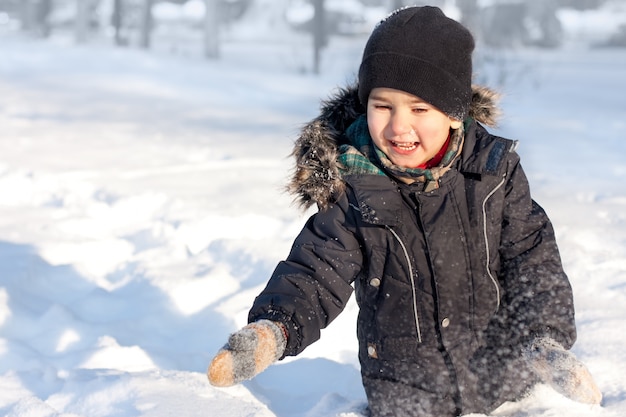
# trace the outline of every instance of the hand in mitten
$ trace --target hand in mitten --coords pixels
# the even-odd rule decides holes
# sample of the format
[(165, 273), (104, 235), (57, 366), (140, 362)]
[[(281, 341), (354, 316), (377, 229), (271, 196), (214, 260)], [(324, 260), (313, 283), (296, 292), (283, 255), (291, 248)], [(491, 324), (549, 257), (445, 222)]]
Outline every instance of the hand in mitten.
[(530, 366), (540, 380), (549, 385), (558, 392), (574, 401), (591, 404), (600, 404), (602, 395), (587, 367), (577, 359), (574, 354), (566, 350), (557, 342), (550, 338), (536, 338), (529, 348), (525, 350), (524, 355)]
[(249, 324), (240, 330), (230, 335), (228, 342), (214, 357), (208, 369), (207, 373), (210, 383), (215, 386), (224, 387), (230, 386), (251, 378), (264, 370), (282, 356), (286, 347), (286, 333), (282, 324), (266, 320), (261, 320)]

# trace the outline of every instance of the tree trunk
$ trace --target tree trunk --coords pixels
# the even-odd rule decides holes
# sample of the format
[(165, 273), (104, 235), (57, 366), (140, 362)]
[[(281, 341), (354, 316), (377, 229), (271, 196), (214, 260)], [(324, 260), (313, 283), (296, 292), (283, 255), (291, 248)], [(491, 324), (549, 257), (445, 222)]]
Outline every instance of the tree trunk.
[(215, 59), (219, 58), (219, 21), (217, 0), (205, 0), (206, 9), (205, 12), (204, 39), (204, 56), (210, 59)]
[(114, 37), (115, 45), (120, 46), (126, 44), (122, 37), (123, 13), (123, 0), (114, 0), (113, 6), (113, 10), (111, 18), (111, 23), (114, 29)]
[(479, 39), (481, 35), (480, 32), (479, 16), (479, 11), (478, 0), (457, 0), (457, 5), (461, 12), (461, 23), (465, 26), (471, 31), (475, 38)]
[(75, 25), (75, 34), (77, 43), (83, 43), (87, 40), (89, 24), (89, 20), (90, 0), (76, 0), (77, 2)]
[(313, 0), (314, 7), (313, 30), (313, 72), (316, 74), (320, 74), (321, 49), (326, 46), (327, 42), (326, 23), (325, 15), (324, 0)]
[(142, 9), (141, 30), (140, 47), (145, 49), (149, 49), (151, 44), (151, 33), (153, 28), (153, 24), (152, 11), (153, 0), (144, 0)]
[(26, 32), (30, 31), (33, 26), (33, 14), (31, 11), (32, 7), (31, 0), (22, 0), (20, 4), (20, 21), (21, 29)]

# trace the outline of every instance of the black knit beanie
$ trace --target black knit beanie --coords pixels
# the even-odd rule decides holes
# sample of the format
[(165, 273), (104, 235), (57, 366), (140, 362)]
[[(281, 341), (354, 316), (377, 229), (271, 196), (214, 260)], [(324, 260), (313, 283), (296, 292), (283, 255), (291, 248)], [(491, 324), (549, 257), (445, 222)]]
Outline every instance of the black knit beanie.
[(373, 31), (365, 47), (359, 71), (359, 99), (365, 107), (371, 90), (378, 87), (385, 87), (401, 90), (419, 97), (455, 119), (462, 120), (467, 116), (471, 99), (472, 55), (474, 40), (469, 30), (456, 21), (445, 16), (438, 7), (425, 6), (399, 9), (380, 22)]

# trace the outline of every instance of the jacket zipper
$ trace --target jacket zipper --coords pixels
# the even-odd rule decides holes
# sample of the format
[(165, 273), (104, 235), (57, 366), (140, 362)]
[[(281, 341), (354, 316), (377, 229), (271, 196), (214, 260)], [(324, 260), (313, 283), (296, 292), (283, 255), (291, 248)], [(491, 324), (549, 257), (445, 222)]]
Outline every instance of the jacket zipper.
[(506, 174), (504, 174), (502, 179), (500, 183), (487, 195), (483, 201), (482, 205), (483, 223), (483, 229), (485, 246), (486, 254), (486, 263), (485, 265), (487, 273), (493, 284), (496, 290), (497, 301), (496, 312), (499, 310), (500, 304), (500, 291), (498, 283), (494, 276), (492, 274), (489, 267), (490, 259), (490, 254), (488, 234), (487, 227), (487, 220), (486, 203), (505, 182), (506, 178)]
[(418, 310), (416, 293), (416, 289), (415, 276), (413, 270), (412, 263), (406, 246), (402, 240), (396, 232), (389, 226), (385, 226), (393, 235), (400, 245), (403, 251), (407, 263), (412, 290), (413, 309), (418, 341), (420, 343), (422, 343), (422, 339), (420, 327)]

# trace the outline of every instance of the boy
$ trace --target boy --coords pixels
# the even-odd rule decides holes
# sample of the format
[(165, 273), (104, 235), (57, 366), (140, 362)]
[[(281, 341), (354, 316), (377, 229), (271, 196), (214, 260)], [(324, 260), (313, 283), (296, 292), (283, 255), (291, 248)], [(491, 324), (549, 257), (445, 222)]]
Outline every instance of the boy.
[(585, 367), (568, 351), (576, 337), (571, 287), (562, 267), (552, 227), (544, 211), (533, 201), (513, 141), (493, 136), (481, 124), (494, 125), (496, 95), (488, 89), (471, 86), (473, 38), (469, 31), (434, 7), (409, 7), (393, 13), (375, 28), (365, 47), (356, 87), (346, 88), (324, 104), (321, 115), (305, 127), (295, 146), (296, 170), (291, 186), (304, 208), (316, 203), (319, 211), (311, 217), (295, 241), (288, 258), (279, 264), (249, 313), (249, 325), (233, 335), (211, 363), (208, 373), (212, 385), (227, 386), (252, 377), (285, 355), (296, 355), (319, 338), (319, 333), (341, 312), (355, 287), (359, 310), (357, 329), (362, 378), (371, 416), (453, 416), (472, 413), (487, 413), (509, 400), (517, 400), (538, 381), (548, 383), (570, 398), (597, 405), (602, 397)]

